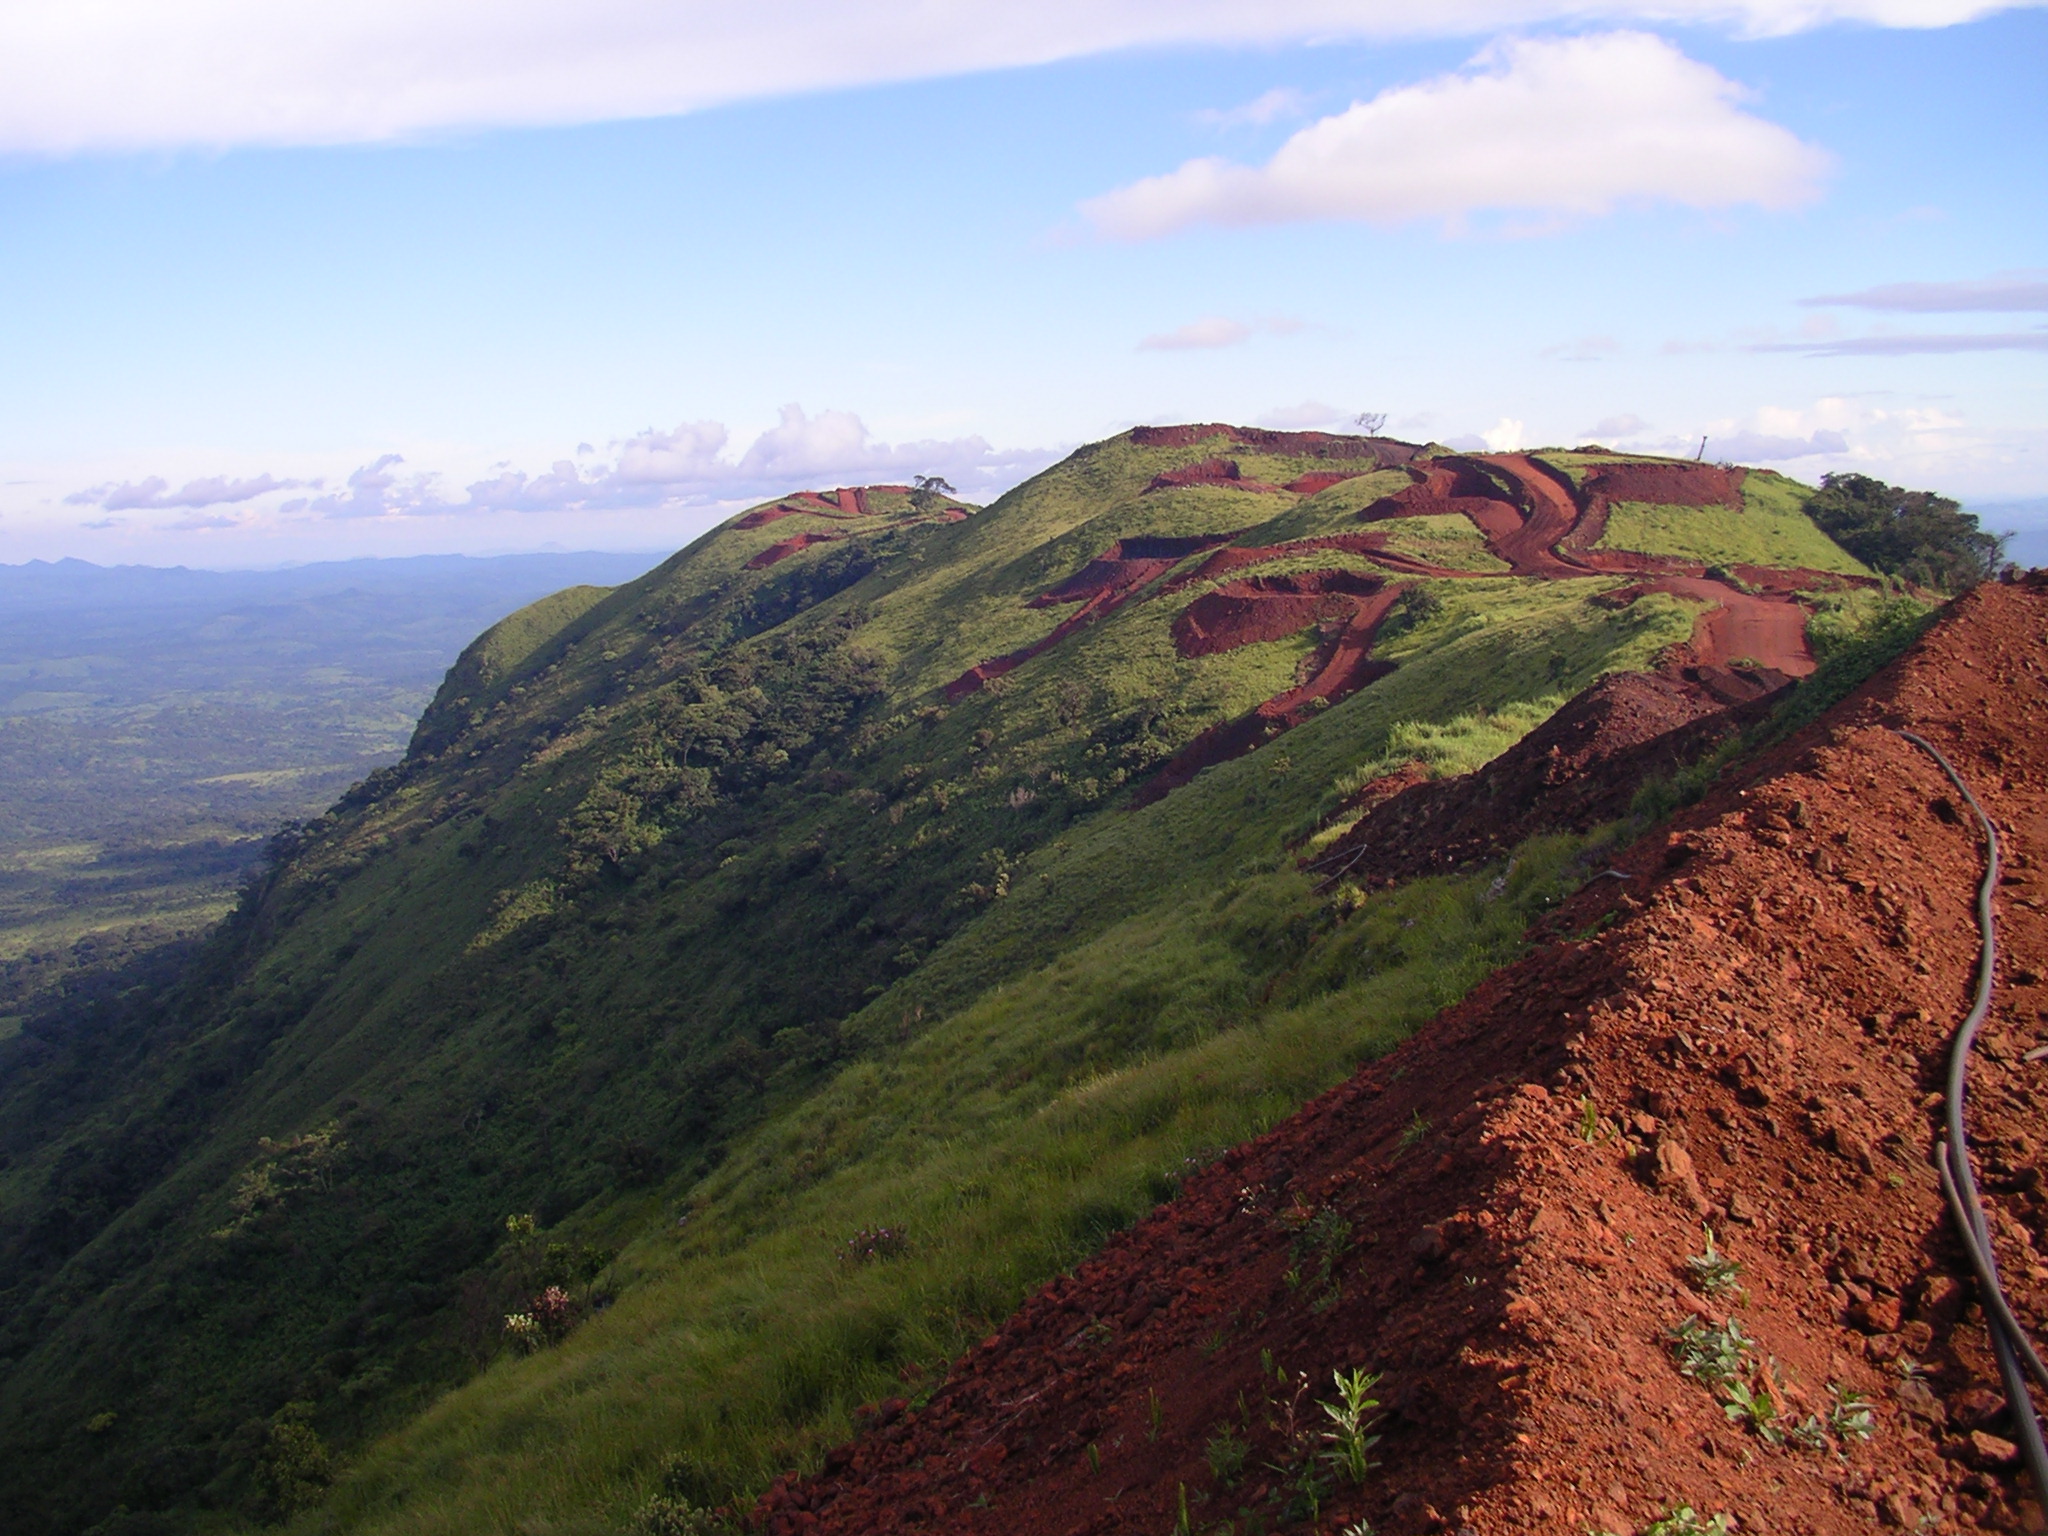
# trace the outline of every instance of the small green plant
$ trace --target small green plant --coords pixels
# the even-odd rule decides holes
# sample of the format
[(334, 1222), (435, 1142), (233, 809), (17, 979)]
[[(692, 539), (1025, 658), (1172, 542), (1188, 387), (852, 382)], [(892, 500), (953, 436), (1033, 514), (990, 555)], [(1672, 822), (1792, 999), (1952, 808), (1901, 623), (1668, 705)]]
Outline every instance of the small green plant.
[(1766, 1444), (1774, 1447), (1784, 1443), (1785, 1435), (1778, 1422), (1780, 1416), (1775, 1392), (1766, 1380), (1762, 1390), (1756, 1390), (1746, 1380), (1736, 1379), (1725, 1384), (1722, 1390), (1723, 1411), (1731, 1423), (1748, 1429)]
[(1703, 1518), (1690, 1504), (1678, 1504), (1668, 1509), (1666, 1513), (1643, 1529), (1642, 1536), (1724, 1536), (1733, 1530), (1733, 1525), (1725, 1513)]
[(1086, 1448), (1085, 1456), (1088, 1462), (1091, 1474), (1099, 1474), (1101, 1470), (1101, 1457), (1098, 1445), (1091, 1442)]
[(1156, 1390), (1147, 1390), (1147, 1441), (1157, 1441), (1163, 1425), (1164, 1414), (1163, 1407)]
[(1832, 1399), (1827, 1421), (1827, 1431), (1839, 1442), (1846, 1443), (1867, 1441), (1875, 1434), (1876, 1423), (1872, 1405), (1851, 1388), (1839, 1383), (1829, 1385)]
[(1705, 1241), (1704, 1253), (1687, 1257), (1685, 1265), (1692, 1282), (1702, 1293), (1711, 1296), (1739, 1289), (1737, 1282), (1743, 1267), (1718, 1249), (1712, 1227), (1703, 1227)]
[(1172, 1536), (1194, 1536), (1194, 1527), (1191, 1519), (1185, 1482), (1177, 1485), (1177, 1513)]
[(1431, 1128), (1430, 1123), (1418, 1110), (1413, 1112), (1411, 1120), (1403, 1130), (1398, 1141), (1399, 1150), (1406, 1151), (1418, 1145), (1427, 1137)]
[(1731, 1318), (1725, 1326), (1716, 1328), (1694, 1313), (1689, 1316), (1666, 1336), (1680, 1373), (1713, 1388), (1721, 1388), (1745, 1376), (1751, 1341), (1742, 1333), (1738, 1322)]
[(1578, 1131), (1582, 1140), (1588, 1143), (1596, 1143), (1606, 1140), (1612, 1133), (1612, 1129), (1603, 1119), (1593, 1098), (1588, 1096), (1581, 1098)]
[(1321, 1461), (1354, 1485), (1361, 1485), (1374, 1464), (1368, 1455), (1381, 1438), (1374, 1430), (1379, 1420), (1379, 1400), (1369, 1395), (1381, 1377), (1360, 1367), (1348, 1372), (1337, 1370), (1332, 1375), (1339, 1394), (1337, 1402), (1319, 1401), (1318, 1405), (1332, 1425), (1322, 1433)]
[(1249, 1450), (1249, 1446), (1225, 1425), (1211, 1436), (1205, 1448), (1205, 1458), (1212, 1474), (1218, 1482), (1227, 1487), (1234, 1487), (1244, 1468)]
[(725, 1536), (735, 1528), (721, 1516), (696, 1506), (686, 1499), (656, 1494), (635, 1513), (632, 1526), (633, 1536)]

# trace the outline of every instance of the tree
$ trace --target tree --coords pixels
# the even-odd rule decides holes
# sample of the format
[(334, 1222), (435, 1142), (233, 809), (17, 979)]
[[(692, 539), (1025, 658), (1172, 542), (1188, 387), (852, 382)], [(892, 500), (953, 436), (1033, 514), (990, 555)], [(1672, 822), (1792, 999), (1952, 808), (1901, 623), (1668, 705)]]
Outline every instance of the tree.
[(954, 487), (942, 477), (918, 475), (913, 477), (914, 486), (909, 499), (912, 510), (920, 514), (927, 514), (938, 509), (945, 498), (958, 495)]
[(1858, 473), (1825, 474), (1819, 491), (1805, 504), (1807, 513), (1835, 542), (1872, 568), (1926, 587), (1952, 592), (1964, 590), (1993, 575), (2003, 559), (2004, 538), (1982, 531), (1976, 518), (1954, 500), (1931, 492), (1909, 491)]
[(1354, 416), (1354, 423), (1364, 436), (1377, 436), (1384, 427), (1388, 418), (1388, 413), (1380, 411), (1365, 411)]

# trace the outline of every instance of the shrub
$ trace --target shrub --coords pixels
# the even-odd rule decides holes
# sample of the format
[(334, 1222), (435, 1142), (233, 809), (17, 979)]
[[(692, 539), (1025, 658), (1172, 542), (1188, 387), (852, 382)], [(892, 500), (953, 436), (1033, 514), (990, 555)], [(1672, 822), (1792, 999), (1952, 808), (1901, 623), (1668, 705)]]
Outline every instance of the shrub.
[(1824, 475), (1821, 490), (1806, 503), (1807, 514), (1832, 539), (1870, 567), (1926, 587), (1952, 592), (1963, 590), (1994, 575), (2003, 557), (2003, 539), (1982, 531), (1975, 516), (1964, 511), (1956, 501), (1930, 492), (1909, 491), (1861, 474), (1846, 473)]

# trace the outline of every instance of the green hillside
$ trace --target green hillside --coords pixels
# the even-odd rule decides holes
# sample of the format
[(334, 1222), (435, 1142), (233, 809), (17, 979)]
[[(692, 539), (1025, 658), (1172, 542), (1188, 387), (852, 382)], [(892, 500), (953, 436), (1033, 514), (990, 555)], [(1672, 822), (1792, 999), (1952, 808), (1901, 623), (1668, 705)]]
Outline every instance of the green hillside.
[[(1451, 574), (1377, 566), (1356, 514), (1411, 479), (1361, 440), (1227, 436), (1136, 432), (1085, 449), (982, 510), (893, 488), (765, 504), (621, 589), (572, 588), (501, 621), (462, 656), (418, 726), (410, 754), (274, 845), (274, 862), (189, 972), (150, 976), (27, 1022), (0, 1061), (0, 1521), (13, 1533), (226, 1529), (297, 1517), (305, 1530), (618, 1532), (661, 1483), (701, 1505), (745, 1496), (849, 1432), (856, 1403), (918, 1389), (1028, 1292), (1169, 1193), (1179, 1172), (1265, 1126), (1408, 1032), (1516, 951), (1525, 925), (1594, 868), (1580, 839), (1540, 839), (1509, 865), (1377, 893), (1318, 889), (1288, 851), (1368, 777), (1418, 759), (1440, 774), (1478, 766), (1606, 672), (1646, 668), (1692, 632), (1699, 605), (1657, 592), (1605, 602), (1633, 577), (1520, 578), (1454, 519), (1392, 522), (1387, 551)], [(1833, 546), (1790, 508), (1655, 508), (1626, 525), (1644, 554), (1818, 567)], [(1184, 636), (1230, 603), (1298, 603), (1295, 629), (1201, 654)], [(1370, 650), (1384, 668), (1325, 690), (1355, 604), (1392, 601)], [(1197, 772), (1188, 753), (1286, 701), (1263, 745)], [(1243, 483), (1174, 483), (1224, 453)], [(550, 1284), (563, 1312), (507, 1335)], [(1182, 763), (1180, 788), (1140, 793)]]

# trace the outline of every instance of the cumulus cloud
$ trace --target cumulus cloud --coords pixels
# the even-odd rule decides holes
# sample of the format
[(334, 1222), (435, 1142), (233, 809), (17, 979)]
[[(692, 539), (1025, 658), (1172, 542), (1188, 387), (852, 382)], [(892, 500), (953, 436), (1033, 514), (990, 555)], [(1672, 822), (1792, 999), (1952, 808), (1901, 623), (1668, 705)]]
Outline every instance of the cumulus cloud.
[(296, 480), (281, 480), (267, 474), (240, 480), (218, 475), (189, 481), (173, 493), (164, 479), (154, 475), (138, 482), (109, 483), (75, 492), (64, 498), (67, 505), (90, 505), (109, 511), (199, 508), (247, 502), (271, 493), (318, 483)]
[(1081, 210), (1101, 232), (1118, 239), (1153, 239), (1199, 224), (1235, 226), (1332, 219), (1392, 224), (1434, 217), (1454, 226), (1475, 213), (1497, 212), (1555, 221), (1607, 213), (1621, 203), (1662, 201), (1705, 210), (1748, 204), (1783, 208), (1812, 198), (1831, 162), (1826, 153), (1743, 109), (1744, 89), (1655, 35), (1614, 32), (1566, 38), (1513, 39), (1490, 45), (1460, 71), (1388, 91), (1300, 130), (1262, 167), (1206, 157), (1091, 200)]
[(2000, 351), (2048, 352), (2048, 330), (1944, 334), (1894, 334), (1810, 341), (1758, 343), (1748, 347), (1749, 351), (1768, 353), (1797, 353), (1815, 357), (1935, 355)]
[[(978, 436), (889, 443), (877, 441), (857, 415), (832, 409), (809, 416), (799, 404), (783, 406), (778, 421), (736, 458), (727, 455), (728, 431), (717, 421), (687, 422), (667, 431), (650, 429), (613, 443), (602, 461), (584, 467), (565, 457), (538, 474), (503, 465), (454, 493), (438, 472), (412, 469), (398, 453), (384, 454), (350, 473), (342, 487), (325, 495), (284, 500), (275, 509), (281, 516), (329, 519), (407, 519), (485, 513), (617, 512), (735, 502), (805, 488), (906, 478), (918, 473), (943, 475), (968, 495), (990, 495), (1044, 466), (1054, 455), (1036, 450), (999, 452)], [(216, 521), (187, 520), (173, 528), (222, 526)], [(140, 504), (157, 507), (183, 504), (158, 499)], [(270, 481), (271, 490), (299, 483)]]
[(1884, 285), (1846, 294), (1813, 296), (1799, 301), (1804, 305), (1816, 307), (1851, 307), (1875, 310), (1927, 313), (1983, 311), (1994, 312), (2048, 311), (2048, 268), (2005, 271), (1984, 279), (1944, 282), (1904, 282)]
[(712, 0), (364, 0), (206, 0), (172, 7), (157, 0), (101, 0), (97, 4), (0, 6), (0, 151), (39, 154), (168, 147), (375, 142), (455, 129), (578, 123), (673, 114), (741, 100), (1030, 65), (1136, 47), (1265, 45), (1343, 39), (1479, 35), (1547, 22), (1708, 24), (1748, 35), (1778, 35), (1845, 20), (1899, 27), (1941, 27), (2040, 0), (1444, 0), (1425, 6), (1406, 0), (1045, 0), (1023, 7), (1001, 0), (756, 0), (744, 6)]

